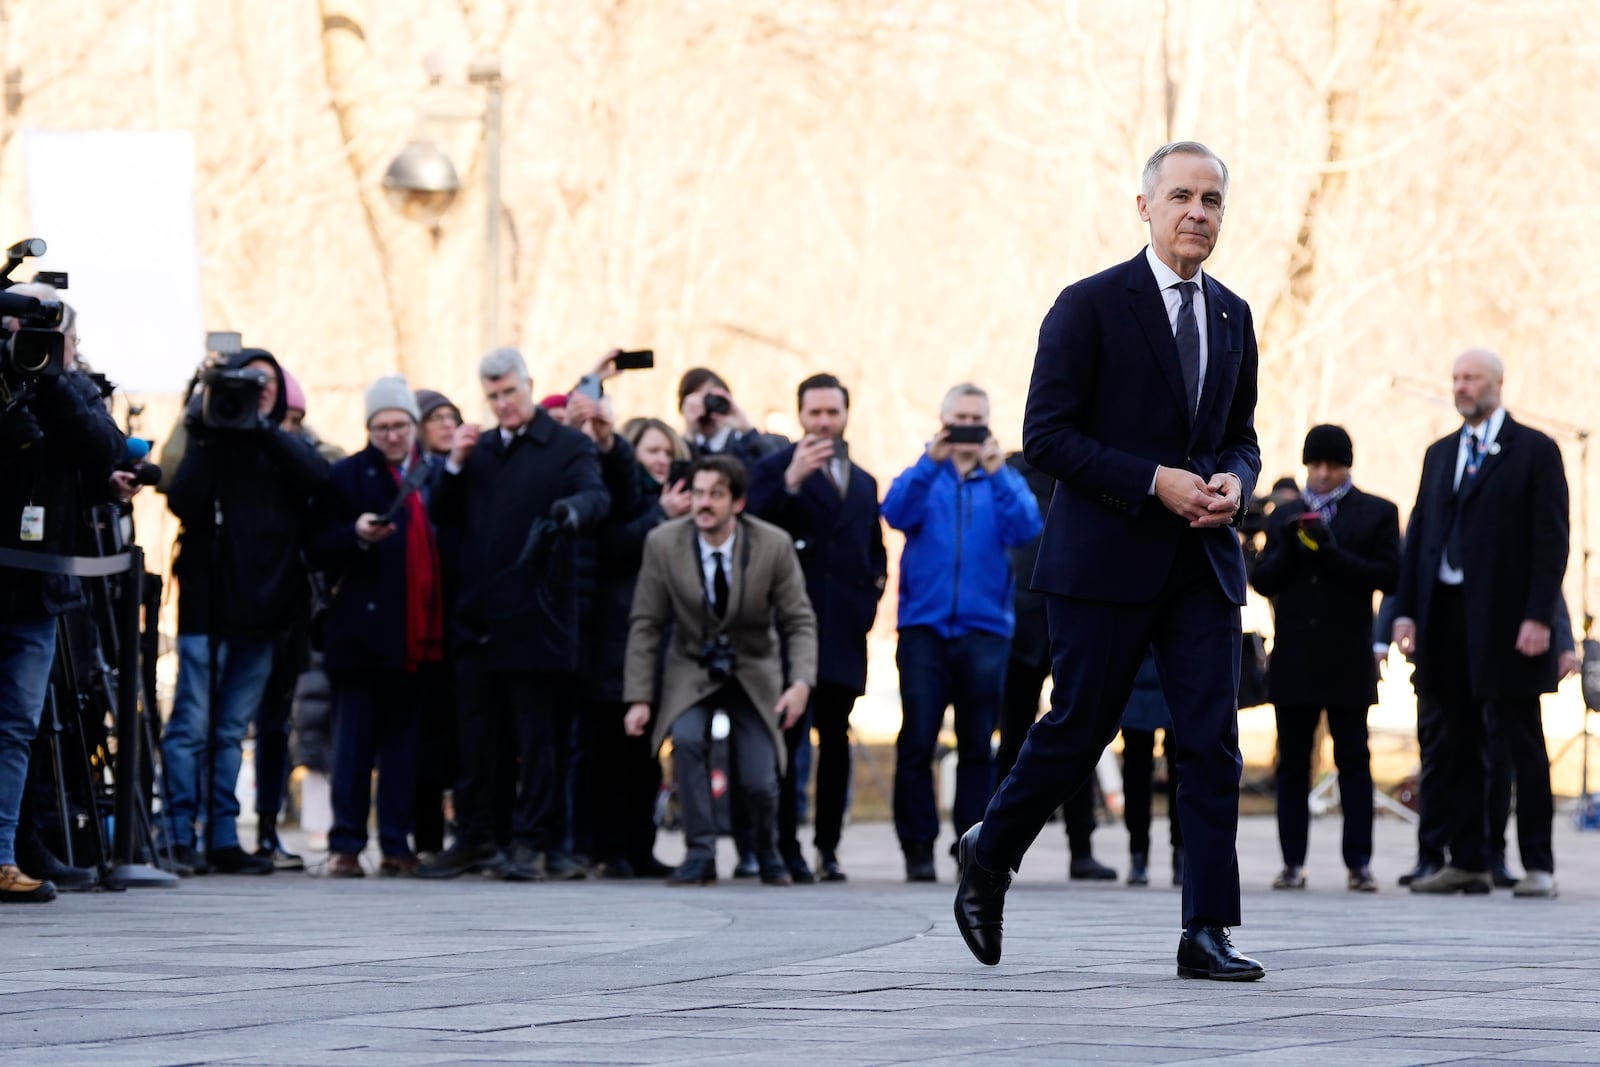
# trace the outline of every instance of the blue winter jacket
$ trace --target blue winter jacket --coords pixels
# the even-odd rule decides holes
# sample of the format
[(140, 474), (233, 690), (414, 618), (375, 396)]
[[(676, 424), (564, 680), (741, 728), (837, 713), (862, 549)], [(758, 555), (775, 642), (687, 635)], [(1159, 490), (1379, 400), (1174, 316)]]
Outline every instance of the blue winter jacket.
[(947, 639), (975, 630), (1011, 637), (1014, 627), (1013, 601), (1014, 579), (1008, 548), (1027, 543), (1039, 534), (1043, 524), (1035, 497), (1019, 473), (1003, 465), (994, 476), (977, 467), (962, 479), (951, 462), (936, 463), (926, 455), (896, 478), (880, 509), (889, 525), (907, 535), (899, 570), (898, 627), (928, 626)]

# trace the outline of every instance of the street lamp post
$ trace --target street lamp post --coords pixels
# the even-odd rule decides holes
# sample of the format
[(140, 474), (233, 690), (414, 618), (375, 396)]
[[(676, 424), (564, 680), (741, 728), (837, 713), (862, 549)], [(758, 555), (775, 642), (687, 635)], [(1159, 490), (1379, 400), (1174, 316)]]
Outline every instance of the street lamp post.
[[(425, 113), (425, 119), (481, 119), (485, 134), (486, 193), (486, 218), (484, 278), (484, 352), (499, 344), (499, 301), (501, 189), (502, 76), (498, 55), (487, 53), (475, 57), (468, 67), (468, 82), (485, 87), (485, 105), (482, 114)], [(437, 235), (443, 216), (454, 201), (461, 185), (455, 168), (448, 156), (434, 141), (418, 138), (407, 144), (388, 166), (383, 183), (395, 208), (407, 217), (428, 223)]]

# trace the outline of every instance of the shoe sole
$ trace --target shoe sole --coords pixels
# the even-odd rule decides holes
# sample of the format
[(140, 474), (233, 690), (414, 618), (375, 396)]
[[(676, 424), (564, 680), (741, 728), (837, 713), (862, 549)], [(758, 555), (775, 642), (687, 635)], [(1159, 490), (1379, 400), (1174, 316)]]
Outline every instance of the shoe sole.
[(1177, 976), (1186, 979), (1194, 979), (1239, 982), (1257, 981), (1263, 978), (1265, 974), (1264, 968), (1233, 974), (1216, 974), (1206, 970), (1178, 965), (1177, 970)]

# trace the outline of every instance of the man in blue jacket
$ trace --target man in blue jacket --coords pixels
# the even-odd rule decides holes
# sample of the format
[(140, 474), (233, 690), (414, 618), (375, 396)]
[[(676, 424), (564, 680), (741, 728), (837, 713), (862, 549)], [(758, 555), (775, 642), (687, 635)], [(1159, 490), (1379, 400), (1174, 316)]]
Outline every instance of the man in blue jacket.
[(989, 396), (974, 384), (952, 387), (941, 404), (941, 427), (919, 460), (894, 480), (881, 508), (887, 523), (907, 536), (900, 566), (897, 664), (900, 680), (903, 722), (898, 741), (893, 811), (910, 881), (936, 881), (933, 848), (939, 829), (932, 774), (933, 755), (946, 708), (954, 703), (958, 766), (952, 820), (957, 837), (980, 820), (994, 787), (992, 741), (1002, 697), (1014, 623), (1013, 602), (1014, 577), (1007, 549), (1030, 542), (1043, 529), (1039, 508), (1024, 479), (1005, 465), (1004, 451), (992, 434), (983, 433), (979, 443), (952, 443), (952, 429), (988, 426)]

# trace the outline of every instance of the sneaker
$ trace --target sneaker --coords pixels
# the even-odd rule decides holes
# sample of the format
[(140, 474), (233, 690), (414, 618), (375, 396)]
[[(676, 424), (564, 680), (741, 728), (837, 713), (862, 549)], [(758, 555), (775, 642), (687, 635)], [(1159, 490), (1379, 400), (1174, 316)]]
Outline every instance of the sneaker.
[(1530, 869), (1517, 882), (1512, 892), (1513, 897), (1526, 898), (1540, 898), (1551, 899), (1558, 896), (1558, 888), (1553, 872)]
[(1306, 878), (1302, 867), (1296, 866), (1285, 866), (1272, 883), (1272, 888), (1276, 890), (1302, 890), (1306, 888)]
[(1378, 891), (1378, 885), (1369, 867), (1353, 868), (1348, 871), (1347, 886), (1348, 890), (1353, 892), (1374, 893)]
[(56, 888), (50, 881), (33, 878), (23, 872), (15, 865), (2, 865), (0, 869), (0, 903), (43, 903), (53, 901), (56, 896)]
[(301, 856), (289, 852), (283, 848), (280, 842), (270, 841), (262, 844), (253, 855), (271, 861), (275, 870), (305, 870), (305, 863)]
[(236, 845), (209, 850), (206, 859), (212, 870), (220, 874), (268, 875), (274, 873), (275, 869), (272, 860), (246, 852), (240, 847)]
[(588, 873), (587, 868), (573, 856), (565, 852), (552, 850), (544, 853), (544, 871), (549, 880), (556, 881), (585, 879)]

